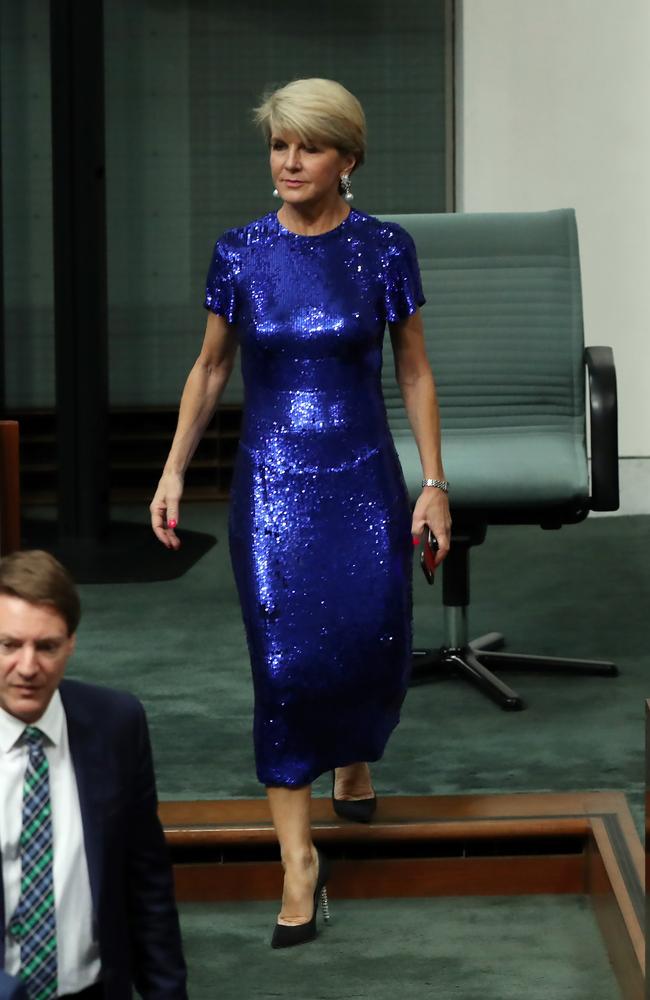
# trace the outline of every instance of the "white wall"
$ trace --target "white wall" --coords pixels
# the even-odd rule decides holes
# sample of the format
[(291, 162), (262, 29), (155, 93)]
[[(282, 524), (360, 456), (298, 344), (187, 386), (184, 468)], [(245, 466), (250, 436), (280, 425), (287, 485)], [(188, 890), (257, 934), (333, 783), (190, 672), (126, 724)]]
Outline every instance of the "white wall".
[[(646, 0), (544, 0), (461, 0), (457, 13), (457, 206), (459, 211), (510, 211), (573, 207), (577, 212), (581, 252), (586, 343), (613, 346), (618, 375), (620, 452), (624, 457), (650, 457), (650, 3)], [(621, 468), (626, 511), (650, 510), (650, 461)]]

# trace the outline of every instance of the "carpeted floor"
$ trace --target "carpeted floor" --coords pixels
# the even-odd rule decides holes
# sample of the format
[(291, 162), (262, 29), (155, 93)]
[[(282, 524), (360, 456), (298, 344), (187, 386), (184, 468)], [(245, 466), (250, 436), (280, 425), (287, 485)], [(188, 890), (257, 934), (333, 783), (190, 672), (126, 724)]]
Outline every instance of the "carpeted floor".
[(512, 898), (468, 898), (416, 900), (331, 901), (332, 919), (315, 942), (300, 948), (277, 952), (268, 947), (274, 916), (268, 903), (236, 903), (209, 908), (204, 904), (184, 904), (180, 911), (190, 973), (190, 1000), (396, 1000), (452, 1000), (613, 1000), (620, 995), (588, 903), (577, 897)]
[[(650, 653), (646, 637), (650, 570), (646, 554), (650, 517), (596, 519), (552, 533), (529, 527), (493, 528), (485, 544), (472, 553), (472, 634), (497, 629), (505, 633), (509, 650), (614, 659), (622, 673), (617, 679), (510, 675), (529, 707), (521, 713), (505, 713), (472, 688), (457, 680), (444, 680), (411, 689), (405, 703), (402, 720), (374, 774), (379, 794), (437, 794), (536, 790), (619, 789), (627, 793), (640, 827), (643, 800), (644, 701), (650, 694)], [(251, 797), (264, 794), (255, 777), (250, 734), (252, 695), (245, 641), (230, 567), (226, 533), (226, 505), (185, 505), (182, 524), (197, 530), (216, 532), (218, 542), (185, 576), (163, 583), (82, 586), (84, 614), (70, 674), (130, 689), (142, 697), (150, 718), (161, 798)], [(439, 580), (431, 589), (415, 574), (415, 636), (418, 644), (436, 644), (443, 638)], [(146, 519), (146, 511), (119, 511), (121, 518)], [(327, 793), (325, 777), (316, 785), (315, 794)]]

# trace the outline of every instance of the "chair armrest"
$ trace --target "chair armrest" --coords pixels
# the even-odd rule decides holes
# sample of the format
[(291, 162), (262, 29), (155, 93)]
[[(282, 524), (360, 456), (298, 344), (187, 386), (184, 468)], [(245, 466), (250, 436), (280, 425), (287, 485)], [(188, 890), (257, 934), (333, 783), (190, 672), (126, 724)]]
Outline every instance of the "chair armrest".
[(617, 393), (616, 376), (612, 348), (603, 346), (585, 348), (585, 362), (588, 370), (591, 431), (590, 435), (591, 451), (591, 510), (610, 511), (617, 510), (619, 505), (618, 445), (617, 422)]

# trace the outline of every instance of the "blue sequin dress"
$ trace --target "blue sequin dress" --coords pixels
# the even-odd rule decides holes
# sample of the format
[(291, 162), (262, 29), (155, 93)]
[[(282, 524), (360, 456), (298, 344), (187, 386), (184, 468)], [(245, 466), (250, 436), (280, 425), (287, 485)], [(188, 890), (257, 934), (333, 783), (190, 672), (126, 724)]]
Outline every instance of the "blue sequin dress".
[(424, 302), (413, 241), (402, 228), (353, 209), (339, 227), (318, 236), (300, 236), (283, 227), (274, 213), (225, 234), (216, 245), (207, 280), (205, 306), (236, 326), (240, 344), (245, 395), (243, 425), (232, 484), (230, 516), (230, 550), (250, 650), (255, 696), (254, 737), (258, 778), (264, 785), (300, 787), (335, 766), (379, 759), (398, 720), (410, 670), (412, 541), (409, 499), (387, 422), (380, 381), (385, 323), (405, 318)]

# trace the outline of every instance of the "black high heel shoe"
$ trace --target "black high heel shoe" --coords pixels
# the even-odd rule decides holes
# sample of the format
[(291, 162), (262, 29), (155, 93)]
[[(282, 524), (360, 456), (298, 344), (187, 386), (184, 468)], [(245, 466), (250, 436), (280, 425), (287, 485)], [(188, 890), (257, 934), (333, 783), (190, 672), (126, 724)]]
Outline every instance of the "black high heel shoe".
[(317, 931), (316, 922), (318, 904), (319, 900), (323, 910), (323, 916), (326, 923), (330, 918), (329, 907), (326, 884), (329, 876), (329, 864), (326, 857), (317, 850), (318, 860), (318, 872), (316, 885), (313, 898), (313, 913), (311, 918), (307, 923), (296, 925), (288, 925), (276, 924), (271, 941), (271, 947), (278, 949), (303, 944), (315, 939)]
[(377, 798), (375, 793), (370, 799), (349, 800), (337, 799), (334, 794), (335, 788), (335, 769), (332, 772), (332, 797), (333, 807), (336, 814), (341, 817), (355, 822), (366, 823), (370, 822), (377, 808)]

